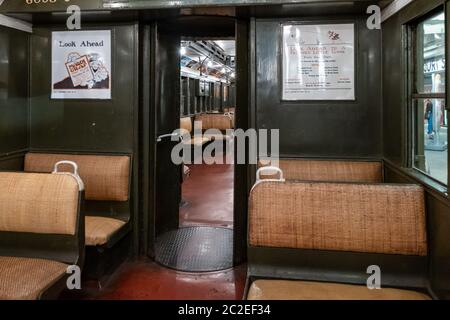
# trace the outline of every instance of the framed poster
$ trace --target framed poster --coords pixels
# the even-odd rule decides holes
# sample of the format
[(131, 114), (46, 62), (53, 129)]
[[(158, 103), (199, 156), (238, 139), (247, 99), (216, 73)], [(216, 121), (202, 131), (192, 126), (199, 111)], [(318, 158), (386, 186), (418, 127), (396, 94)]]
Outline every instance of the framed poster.
[(95, 31), (74, 31), (52, 32), (52, 78), (51, 99), (111, 99), (111, 30), (97, 30)]
[(282, 100), (290, 101), (301, 100), (355, 100), (355, 29), (354, 24), (339, 24), (305, 25), (287, 24), (282, 26)]

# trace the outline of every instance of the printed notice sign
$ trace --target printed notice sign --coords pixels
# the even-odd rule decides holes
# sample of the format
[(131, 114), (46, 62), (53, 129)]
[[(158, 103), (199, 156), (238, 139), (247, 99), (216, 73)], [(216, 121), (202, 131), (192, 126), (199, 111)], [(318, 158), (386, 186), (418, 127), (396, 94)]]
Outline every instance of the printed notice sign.
[(355, 61), (354, 24), (331, 24), (329, 25), (283, 25), (283, 59), (282, 100), (355, 100)]
[(105, 31), (79, 31), (57, 32), (52, 32), (52, 99), (111, 99), (111, 31), (107, 30)]

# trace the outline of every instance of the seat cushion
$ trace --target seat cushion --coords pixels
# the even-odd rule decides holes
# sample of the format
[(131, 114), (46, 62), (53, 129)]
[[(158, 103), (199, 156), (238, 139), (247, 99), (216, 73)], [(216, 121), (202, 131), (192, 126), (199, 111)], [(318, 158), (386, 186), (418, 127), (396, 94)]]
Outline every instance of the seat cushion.
[(39, 299), (43, 293), (65, 275), (68, 265), (54, 261), (39, 259), (12, 257), (0, 257), (0, 300), (32, 300)]
[(405, 290), (384, 288), (379, 290), (369, 290), (366, 286), (316, 282), (298, 281), (272, 280), (258, 280), (252, 284), (247, 297), (248, 300), (431, 300), (429, 296), (418, 292)]
[(87, 246), (99, 246), (107, 244), (111, 237), (125, 225), (126, 223), (123, 221), (116, 219), (104, 217), (90, 216), (86, 216), (85, 223), (85, 233), (86, 235), (85, 242)]

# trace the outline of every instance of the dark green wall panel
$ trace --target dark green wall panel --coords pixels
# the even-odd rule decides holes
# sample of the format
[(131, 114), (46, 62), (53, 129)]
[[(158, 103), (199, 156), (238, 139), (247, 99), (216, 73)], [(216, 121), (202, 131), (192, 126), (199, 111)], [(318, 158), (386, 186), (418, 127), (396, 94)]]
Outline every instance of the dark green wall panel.
[(384, 110), (383, 114), (384, 148), (384, 156), (397, 164), (402, 165), (404, 133), (404, 124), (402, 116), (405, 111), (403, 107), (403, 100), (402, 93), (404, 92), (402, 83), (403, 79), (402, 66), (402, 45), (401, 26), (398, 22), (398, 15), (388, 20), (383, 27), (393, 32), (383, 32), (383, 102)]
[[(255, 46), (256, 50), (256, 121), (258, 129), (280, 129), (280, 152), (282, 156), (343, 157), (378, 157), (382, 155), (381, 92), (381, 33), (376, 30), (368, 30), (365, 25), (366, 21), (364, 17), (358, 18), (353, 17), (315, 18), (316, 23), (352, 22), (356, 24), (356, 42), (359, 46), (355, 49), (357, 57), (356, 72), (356, 92), (357, 98), (355, 102), (282, 102), (280, 98), (281, 91), (280, 80), (281, 67), (279, 63), (280, 43), (280, 23), (287, 20), (274, 19), (268, 20), (256, 20)], [(303, 22), (312, 22), (311, 18), (297, 18), (292, 20)]]
[(433, 290), (443, 299), (450, 299), (450, 237), (449, 233), (450, 227), (450, 205), (446, 199), (440, 199), (432, 194), (427, 194), (427, 207), (428, 213), (429, 234), (430, 262), (430, 279)]
[(51, 76), (51, 31), (47, 28), (36, 28), (35, 33), (31, 39), (31, 91), (30, 114), (31, 124), (30, 145), (31, 149), (106, 152), (117, 152), (132, 153), (134, 146), (134, 121), (137, 99), (137, 76), (135, 71), (136, 63), (136, 45), (137, 37), (135, 25), (123, 25), (111, 27), (101, 27), (97, 29), (112, 29), (112, 100), (50, 100)]
[(28, 149), (28, 78), (28, 34), (23, 32), (3, 27), (0, 26), (0, 157), (6, 154)]

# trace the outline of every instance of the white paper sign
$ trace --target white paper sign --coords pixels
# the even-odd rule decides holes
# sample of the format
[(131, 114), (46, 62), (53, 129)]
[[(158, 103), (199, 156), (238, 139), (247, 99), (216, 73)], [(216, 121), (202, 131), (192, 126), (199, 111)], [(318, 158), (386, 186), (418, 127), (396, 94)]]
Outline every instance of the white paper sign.
[(354, 24), (334, 24), (332, 25), (283, 25), (283, 79), (282, 100), (355, 100), (355, 60), (354, 37)]
[(52, 99), (111, 99), (111, 31), (107, 30), (105, 31), (78, 31), (56, 32), (52, 32)]

